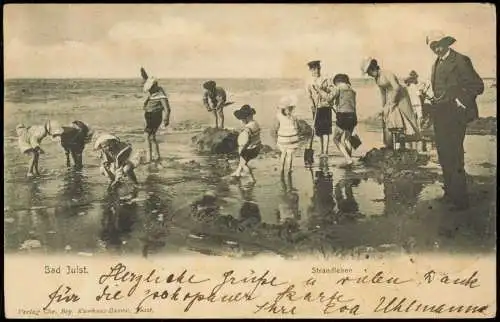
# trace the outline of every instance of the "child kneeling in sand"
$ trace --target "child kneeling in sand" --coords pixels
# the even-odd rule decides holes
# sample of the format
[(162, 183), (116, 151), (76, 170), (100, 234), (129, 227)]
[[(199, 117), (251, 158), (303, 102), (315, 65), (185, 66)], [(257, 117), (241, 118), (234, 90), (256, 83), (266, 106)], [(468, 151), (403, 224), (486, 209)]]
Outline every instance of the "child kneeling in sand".
[(110, 188), (117, 184), (122, 177), (126, 176), (132, 180), (135, 185), (139, 185), (134, 170), (136, 167), (145, 162), (145, 150), (140, 150), (136, 155), (132, 155), (132, 147), (130, 144), (123, 142), (117, 137), (111, 134), (103, 133), (97, 137), (94, 145), (94, 149), (100, 152), (101, 166), (101, 173), (110, 179)]
[(248, 105), (244, 105), (239, 110), (234, 111), (234, 116), (244, 124), (244, 128), (240, 133), (238, 137), (238, 152), (240, 157), (240, 161), (237, 169), (230, 175), (234, 177), (240, 177), (243, 170), (247, 170), (252, 178), (253, 182), (257, 182), (252, 171), (248, 166), (248, 162), (258, 156), (261, 148), (260, 127), (257, 122), (253, 119), (253, 115), (255, 115), (255, 110)]
[(16, 131), (18, 138), (18, 144), (21, 152), (32, 156), (27, 175), (28, 177), (32, 177), (35, 175), (40, 175), (39, 170), (39, 156), (44, 153), (40, 146), (43, 139), (49, 135), (54, 138), (62, 134), (63, 129), (56, 123), (49, 120), (43, 125), (26, 126), (23, 124), (16, 125)]
[(277, 139), (277, 146), (281, 152), (281, 173), (284, 174), (287, 161), (289, 166), (288, 173), (292, 172), (293, 155), (299, 144), (298, 121), (293, 112), (296, 106), (297, 99), (293, 96), (283, 97), (280, 102), (278, 108), (279, 110), (276, 116), (276, 120), (274, 126), (274, 134)]

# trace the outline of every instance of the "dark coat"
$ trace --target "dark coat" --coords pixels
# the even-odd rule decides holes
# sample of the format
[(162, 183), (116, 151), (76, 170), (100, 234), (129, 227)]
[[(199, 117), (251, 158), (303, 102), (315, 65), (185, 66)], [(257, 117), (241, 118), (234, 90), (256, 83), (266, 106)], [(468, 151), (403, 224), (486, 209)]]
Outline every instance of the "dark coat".
[[(478, 107), (475, 99), (484, 92), (484, 82), (475, 70), (469, 57), (468, 57), (450, 49), (449, 56), (440, 64), (443, 64), (440, 77), (444, 77), (444, 82), (446, 85), (445, 95), (435, 103), (445, 103), (452, 102), (457, 98), (467, 107), (466, 112), (468, 122), (472, 121), (478, 118)], [(438, 58), (434, 64), (432, 70), (431, 82), (434, 91), (436, 72), (436, 68), (439, 58)]]

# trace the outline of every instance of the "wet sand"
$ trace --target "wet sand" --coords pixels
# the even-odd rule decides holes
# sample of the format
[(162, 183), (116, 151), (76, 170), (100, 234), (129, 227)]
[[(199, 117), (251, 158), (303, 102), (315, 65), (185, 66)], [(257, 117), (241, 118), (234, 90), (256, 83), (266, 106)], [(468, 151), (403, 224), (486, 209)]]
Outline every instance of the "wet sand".
[[(103, 252), (124, 254), (141, 253), (145, 256), (153, 254), (195, 252), (211, 255), (246, 256), (267, 252), (285, 256), (316, 253), (320, 256), (338, 255), (351, 256), (378, 256), (386, 252), (490, 252), (495, 250), (496, 190), (496, 136), (467, 136), (465, 143), (467, 171), (469, 175), (472, 208), (467, 211), (452, 212), (435, 200), (442, 195), (440, 170), (431, 152), (430, 162), (394, 172), (365, 165), (358, 159), (372, 148), (380, 145), (381, 134), (361, 125), (358, 131), (364, 143), (355, 154), (357, 161), (351, 171), (337, 167), (344, 160), (331, 144), (327, 166), (320, 166), (318, 159), (312, 169), (305, 168), (301, 152), (296, 155), (292, 175), (280, 177), (278, 154), (273, 151), (263, 154), (251, 162), (257, 181), (254, 185), (245, 177), (238, 181), (225, 177), (236, 168), (237, 160), (231, 157), (199, 155), (191, 141), (194, 134), (168, 131), (160, 134), (163, 162), (141, 166), (136, 172), (142, 186), (135, 190), (126, 182), (113, 192), (106, 192), (106, 179), (98, 174), (98, 161), (87, 147), (84, 158), (86, 166), (81, 173), (63, 167), (63, 154), (57, 144), (48, 143), (47, 152), (41, 162), (43, 177), (31, 180), (24, 178), (26, 159), (13, 157), (14, 150), (6, 149), (11, 171), (5, 174), (5, 252), (75, 253), (85, 256)], [(13, 146), (15, 140), (11, 139), (5, 144)], [(142, 140), (135, 135), (136, 145)], [(318, 141), (314, 147), (318, 152)]]

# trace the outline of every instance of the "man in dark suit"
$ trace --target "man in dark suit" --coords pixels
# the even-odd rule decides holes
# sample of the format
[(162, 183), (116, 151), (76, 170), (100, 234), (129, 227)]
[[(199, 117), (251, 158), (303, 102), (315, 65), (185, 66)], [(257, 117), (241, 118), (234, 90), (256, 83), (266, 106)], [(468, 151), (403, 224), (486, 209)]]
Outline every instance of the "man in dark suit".
[(449, 48), (456, 40), (452, 37), (437, 32), (428, 36), (426, 40), (433, 52), (438, 56), (433, 66), (431, 80), (434, 97), (432, 101), (432, 111), (438, 157), (443, 172), (445, 193), (441, 201), (452, 203), (451, 210), (463, 210), (469, 207), (464, 161), (464, 150), (463, 145), (467, 123), (478, 118), (478, 109), (476, 101), (476, 97), (482, 94), (484, 90), (484, 83), (475, 70), (469, 58)]

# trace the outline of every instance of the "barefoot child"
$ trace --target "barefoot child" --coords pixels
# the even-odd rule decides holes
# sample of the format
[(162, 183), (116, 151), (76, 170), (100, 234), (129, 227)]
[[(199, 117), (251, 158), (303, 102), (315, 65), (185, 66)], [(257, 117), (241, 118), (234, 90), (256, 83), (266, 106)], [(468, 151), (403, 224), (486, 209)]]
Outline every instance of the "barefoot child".
[(148, 76), (143, 68), (141, 68), (141, 72), (144, 82), (143, 89), (148, 95), (148, 96), (144, 103), (144, 115), (146, 123), (146, 126), (144, 130), (148, 144), (149, 156), (149, 162), (154, 161), (152, 147), (154, 146), (156, 153), (158, 162), (160, 159), (159, 145), (156, 139), (156, 134), (163, 121), (163, 124), (166, 128), (169, 124), (171, 109), (167, 96), (163, 88), (159, 86), (156, 77)]
[(97, 137), (93, 148), (100, 153), (99, 157), (101, 160), (101, 174), (106, 175), (111, 182), (109, 187), (116, 185), (123, 176), (128, 176), (137, 186), (138, 182), (134, 170), (139, 164), (143, 163), (145, 157), (144, 154), (145, 151), (139, 151), (138, 155), (132, 156), (132, 148), (130, 144), (123, 142), (117, 137), (111, 134), (103, 133)]
[[(308, 66), (312, 76), (307, 85), (307, 95), (309, 96), (311, 103), (311, 109), (313, 116), (315, 135), (320, 138), (321, 148), (321, 157), (324, 158), (328, 155), (329, 142), (332, 131), (332, 108), (329, 94), (331, 90), (331, 86), (325, 78), (321, 76), (321, 62), (316, 60), (308, 63)], [(326, 146), (324, 141), (326, 136)]]
[(348, 75), (344, 74), (338, 74), (334, 76), (333, 82), (335, 87), (331, 94), (336, 106), (336, 122), (334, 138), (334, 142), (344, 156), (346, 160), (345, 166), (349, 166), (353, 164), (352, 155), (352, 148), (350, 141), (354, 129), (357, 124), (356, 105), (356, 92), (352, 89)]
[(16, 130), (18, 137), (18, 144), (21, 152), (32, 156), (27, 175), (27, 177), (32, 177), (35, 175), (40, 175), (39, 170), (39, 156), (44, 153), (40, 146), (43, 139), (49, 135), (53, 137), (53, 138), (62, 134), (62, 128), (49, 120), (43, 126), (41, 125), (26, 126), (22, 124), (17, 125)]
[(290, 97), (283, 97), (280, 102), (279, 106), (279, 110), (276, 117), (276, 121), (274, 127), (277, 140), (277, 146), (281, 152), (281, 173), (285, 173), (285, 168), (288, 160), (288, 173), (292, 172), (293, 155), (299, 144), (298, 127), (298, 121), (293, 112), (296, 106), (297, 98), (290, 95)]
[(208, 112), (213, 112), (215, 119), (215, 128), (218, 128), (220, 122), (220, 128), (224, 129), (224, 117), (223, 110), (226, 104), (227, 96), (226, 91), (222, 87), (218, 86), (215, 81), (210, 80), (203, 83), (203, 87), (205, 91), (203, 95), (203, 103)]
[(249, 161), (257, 157), (261, 149), (260, 128), (257, 122), (253, 119), (253, 115), (255, 115), (255, 110), (248, 105), (244, 105), (239, 110), (234, 111), (234, 116), (244, 124), (244, 128), (238, 136), (238, 152), (240, 157), (240, 161), (237, 170), (230, 176), (236, 177), (240, 177), (243, 170), (247, 170), (252, 178), (253, 182), (256, 182), (255, 178), (252, 171), (248, 166)]

